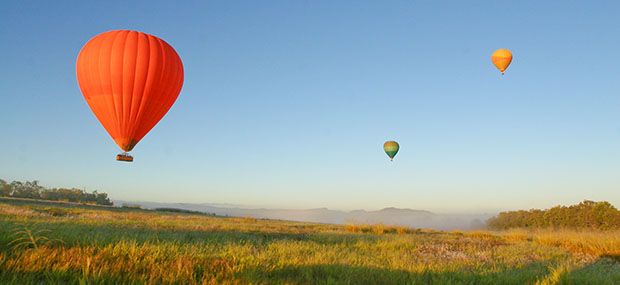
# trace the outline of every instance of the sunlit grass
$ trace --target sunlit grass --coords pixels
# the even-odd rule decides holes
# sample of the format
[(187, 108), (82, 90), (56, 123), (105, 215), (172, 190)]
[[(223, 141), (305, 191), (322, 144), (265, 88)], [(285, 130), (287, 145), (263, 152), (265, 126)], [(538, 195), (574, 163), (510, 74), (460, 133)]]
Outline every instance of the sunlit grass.
[(345, 226), (344, 230), (349, 232), (356, 233), (371, 233), (379, 235), (386, 234), (407, 234), (421, 231), (401, 226), (392, 226), (381, 224), (349, 224)]
[[(94, 283), (115, 284), (122, 283), (245, 284), (249, 283), (260, 284), (286, 283), (293, 284), (444, 284), (546, 284), (577, 283), (586, 280), (591, 284), (620, 284), (620, 266), (613, 258), (620, 248), (619, 232), (523, 231), (494, 232), (488, 231), (464, 232), (445, 232), (384, 225), (329, 225), (242, 218), (225, 218), (206, 215), (92, 207), (67, 207), (33, 203), (0, 201), (0, 283), (24, 284), (41, 283)], [(11, 230), (24, 225), (51, 240), (60, 240), (64, 243), (41, 242), (35, 246), (13, 248), (9, 244), (15, 237)]]
[(592, 231), (560, 230), (535, 230), (531, 231), (521, 230), (512, 230), (498, 233), (502, 237), (507, 240), (515, 242), (530, 241), (545, 245), (550, 245), (556, 247), (561, 247), (574, 253), (578, 253), (597, 256), (608, 255), (620, 255), (620, 231)]

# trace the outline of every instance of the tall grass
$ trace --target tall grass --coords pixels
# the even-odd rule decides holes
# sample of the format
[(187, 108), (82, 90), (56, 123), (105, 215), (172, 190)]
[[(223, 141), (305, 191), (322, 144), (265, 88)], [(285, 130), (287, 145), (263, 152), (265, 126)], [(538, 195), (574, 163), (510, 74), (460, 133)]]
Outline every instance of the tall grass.
[[(134, 209), (116, 209), (89, 207), (67, 207), (31, 203), (9, 204), (0, 202), (0, 284), (78, 283), (117, 284), (121, 283), (176, 284), (388, 284), (552, 284), (588, 281), (593, 284), (620, 284), (620, 272), (618, 263), (606, 257), (617, 253), (618, 240), (614, 233), (531, 232), (520, 231), (506, 232), (445, 232), (384, 225), (353, 225), (341, 226), (241, 218), (226, 218), (187, 213), (159, 212)], [(14, 237), (9, 230), (27, 223), (32, 230), (45, 229), (45, 238), (63, 240), (65, 243), (41, 243), (34, 247), (11, 248), (8, 244)]]
[(420, 230), (417, 230), (401, 226), (392, 226), (381, 224), (349, 224), (344, 227), (344, 231), (355, 233), (371, 233), (379, 235), (386, 234), (408, 234), (417, 232)]
[(620, 255), (620, 231), (588, 231), (566, 230), (512, 230), (504, 232), (497, 233), (507, 240), (515, 242), (532, 241), (544, 245), (548, 245), (562, 248), (574, 253), (597, 256), (612, 255)]

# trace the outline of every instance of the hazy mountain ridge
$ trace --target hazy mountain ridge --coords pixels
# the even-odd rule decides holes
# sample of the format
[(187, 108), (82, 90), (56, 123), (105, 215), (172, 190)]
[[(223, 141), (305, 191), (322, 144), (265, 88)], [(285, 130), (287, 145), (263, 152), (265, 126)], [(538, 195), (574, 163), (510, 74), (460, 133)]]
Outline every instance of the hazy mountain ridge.
[(428, 228), (442, 230), (465, 229), (479, 228), (489, 218), (495, 214), (437, 214), (429, 211), (390, 207), (375, 211), (357, 210), (349, 211), (331, 210), (327, 208), (303, 209), (304, 210), (286, 209), (250, 208), (232, 207), (222, 207), (206, 203), (201, 204), (181, 203), (167, 203), (114, 200), (115, 205), (121, 205), (126, 204), (139, 205), (146, 209), (165, 208), (175, 208), (215, 214), (218, 215), (240, 217), (250, 217), (264, 219), (272, 219), (337, 224), (358, 223), (399, 225), (417, 228)]

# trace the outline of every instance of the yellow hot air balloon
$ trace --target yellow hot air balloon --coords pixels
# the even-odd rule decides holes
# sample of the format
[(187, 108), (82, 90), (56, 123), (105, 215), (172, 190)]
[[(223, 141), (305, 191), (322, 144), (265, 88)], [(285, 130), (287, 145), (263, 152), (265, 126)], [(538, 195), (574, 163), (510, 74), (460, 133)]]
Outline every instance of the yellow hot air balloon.
[(503, 74), (510, 64), (512, 60), (512, 54), (510, 50), (506, 49), (498, 49), (492, 54), (491, 59), (493, 63), (500, 71)]

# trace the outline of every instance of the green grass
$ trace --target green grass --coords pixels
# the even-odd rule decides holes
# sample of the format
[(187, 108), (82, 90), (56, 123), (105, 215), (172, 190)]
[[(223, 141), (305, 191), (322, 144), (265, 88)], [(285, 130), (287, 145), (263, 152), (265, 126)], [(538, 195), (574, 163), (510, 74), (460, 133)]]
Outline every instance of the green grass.
[[(225, 218), (198, 214), (166, 212), (0, 199), (0, 284), (81, 283), (106, 284), (159, 284), (163, 283), (186, 284), (476, 284), (620, 284), (620, 232), (585, 233), (564, 231), (552, 232), (511, 231), (507, 232), (445, 232), (378, 225), (327, 225), (246, 218)], [(32, 242), (17, 247), (10, 242), (23, 237), (24, 229), (33, 233)]]

